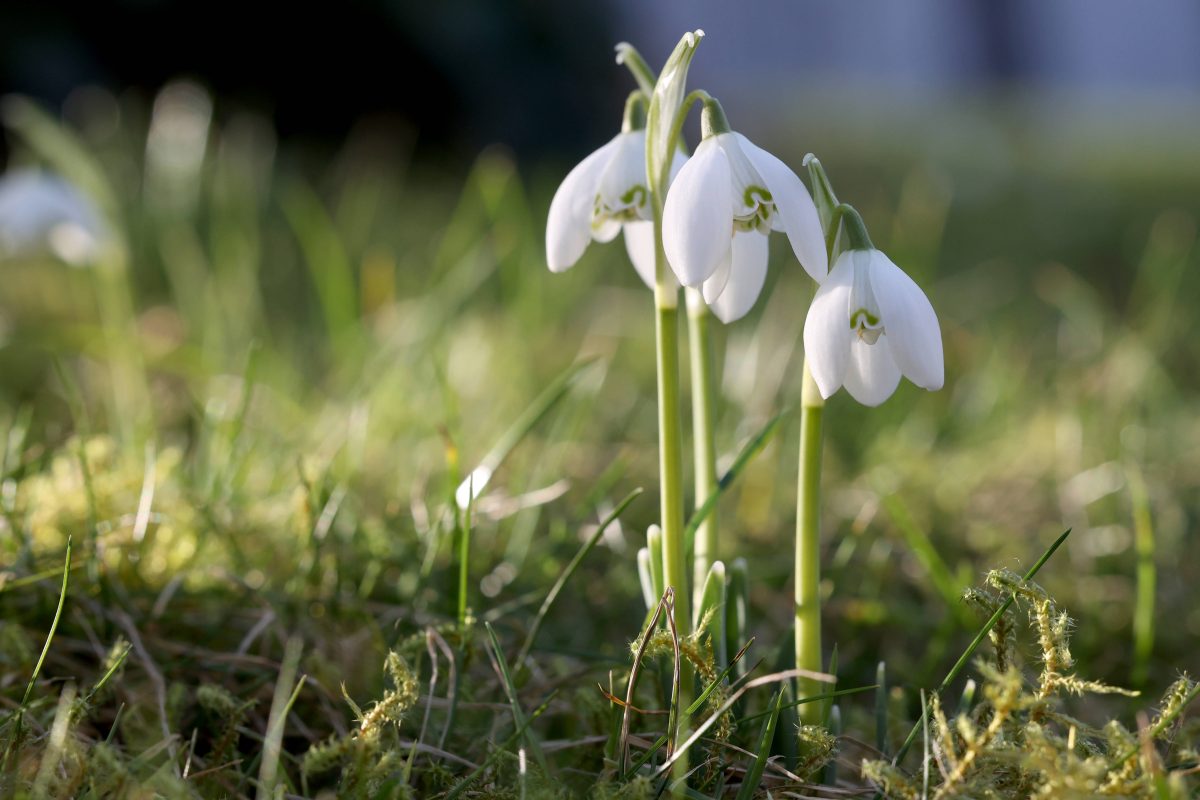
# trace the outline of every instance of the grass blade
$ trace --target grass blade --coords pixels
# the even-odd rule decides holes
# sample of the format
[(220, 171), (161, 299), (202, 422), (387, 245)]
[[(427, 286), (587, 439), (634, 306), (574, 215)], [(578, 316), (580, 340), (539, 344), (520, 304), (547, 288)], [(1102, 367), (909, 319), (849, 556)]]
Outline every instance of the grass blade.
[(743, 780), (737, 796), (737, 800), (751, 800), (761, 780), (770, 752), (770, 746), (773, 739), (783, 700), (784, 691), (782, 688), (775, 693), (772, 709), (764, 721), (760, 734), (756, 758)]
[(288, 714), (308, 677), (303, 675), (293, 684), (302, 653), (302, 642), (297, 636), (287, 642), (268, 718), (268, 723), (263, 743), (262, 758), (259, 767), (257, 796), (260, 800), (281, 797), (282, 793), (276, 791), (280, 756), (283, 751), (282, 742)]
[(770, 439), (778, 431), (779, 424), (787, 413), (786, 409), (775, 416), (741, 449), (730, 468), (719, 480), (715, 489), (696, 510), (688, 521), (685, 530), (686, 549), (690, 552), (698, 529), (715, 507), (720, 497), (736, 479), (748, 464), (765, 446)]
[[(1200, 694), (1200, 681), (1192, 685), (1190, 689), (1170, 713), (1165, 714), (1152, 726), (1145, 730), (1144, 739), (1153, 740), (1162, 734)], [(1115, 769), (1138, 752), (1135, 748), (1127, 751), (1109, 762), (1109, 770)]]
[(468, 499), (477, 499), (487, 486), (494, 474), (514, 449), (564, 396), (577, 381), (585, 370), (596, 362), (597, 358), (588, 358), (573, 364), (550, 383), (500, 438), (492, 448), (459, 486), (455, 494), (457, 504), (461, 508), (467, 505)]
[(69, 587), (72, 553), (72, 541), (68, 538), (64, 561), (63, 574), (58, 604), (46, 639), (22, 698), (18, 714), (18, 718), (25, 709), (32, 694), (37, 679), (43, 666), (60, 621)]
[(1157, 577), (1155, 559), (1155, 536), (1145, 482), (1140, 471), (1132, 466), (1128, 471), (1128, 482), (1133, 513), (1136, 559), (1136, 591), (1133, 617), (1134, 659), (1131, 682), (1135, 687), (1144, 685), (1147, 677), (1154, 639), (1154, 614)]
[(314, 190), (306, 184), (297, 181), (286, 189), (281, 199), (284, 215), (298, 240), (316, 292), (330, 339), (336, 343), (356, 324), (359, 314), (357, 290), (350, 261), (342, 238), (327, 210)]
[(477, 777), (494, 764), (501, 754), (520, 738), (524, 736), (529, 726), (546, 711), (557, 692), (555, 689), (507, 739), (489, 755), (487, 759), (474, 770), (457, 783), (446, 796), (446, 800), (456, 800)]
[(829, 684), (834, 680), (831, 675), (800, 669), (788, 669), (749, 680), (730, 695), (721, 706), (714, 710), (664, 762), (657, 770), (656, 775), (663, 775), (715, 724), (720, 717), (751, 689), (766, 685), (790, 680), (800, 677)]
[(611, 524), (617, 520), (624, 511), (644, 490), (640, 486), (628, 494), (602, 522), (562, 571), (547, 594), (533, 621), (515, 660), (518, 671), (522, 668), (534, 644), (547, 613), (568, 581), (577, 569), (582, 561), (595, 546)]
[[(986, 622), (937, 688), (938, 693), (944, 691), (955, 679), (979, 646), (999, 620), (1015, 601), (1015, 594), (1011, 596), (996, 610), (990, 619)], [(1032, 579), (1065, 541), (1071, 533), (1071, 529), (1066, 529), (1051, 545), (1025, 574), (1023, 580), (1028, 581)], [(919, 720), (914, 726), (894, 758), (892, 763), (899, 763), (907, 753), (921, 728), (921, 724)]]
[(888, 724), (886, 663), (881, 660), (877, 666), (875, 704), (876, 738), (876, 747), (881, 754), (886, 754), (888, 735), (887, 737)]
[(960, 601), (962, 592), (965, 587), (956, 579), (927, 534), (914, 521), (908, 509), (899, 496), (894, 494), (884, 498), (883, 505), (893, 522), (904, 537), (906, 543), (928, 575), (933, 586), (941, 596), (947, 607), (967, 626), (972, 623)]
[[(458, 514), (459, 523), (455, 526), (458, 533), (458, 548), (457, 557), (459, 570), (458, 579), (457, 617), (460, 628), (466, 629), (468, 612), (469, 553), (472, 522), (473, 499), (475, 495), (469, 491), (467, 502), (461, 510), (455, 509)], [(469, 485), (472, 477), (468, 477)]]
[[(834, 676), (835, 681), (832, 688), (836, 688), (836, 679), (838, 674), (839, 662), (839, 651), (836, 641), (833, 645), (827, 666), (827, 673)], [(833, 700), (830, 698), (822, 702), (822, 707), (821, 720), (823, 725), (828, 726), (833, 707)]]
[(723, 683), (733, 670), (736, 665), (742, 658), (754, 640), (750, 639), (734, 657), (731, 663), (726, 666), (716, 677), (687, 708), (686, 712), (688, 716), (695, 714), (701, 707), (717, 686)]
[(922, 712), (920, 723), (923, 735), (922, 783), (922, 800), (927, 800), (929, 794), (930, 778), (930, 745), (928, 725), (928, 717), (929, 711), (925, 690), (920, 691)]
[(67, 683), (61, 694), (46, 745), (31, 793), (33, 798), (51, 798), (48, 789), (52, 779), (57, 770), (65, 751), (76, 691), (74, 683)]
[[(801, 698), (795, 701), (784, 703), (780, 709), (784, 710), (813, 702), (823, 701), (847, 695), (862, 693), (876, 689), (876, 685), (866, 685), (858, 687), (843, 689)], [(738, 726), (761, 718), (771, 712), (767, 711), (745, 716), (736, 721)]]
[(634, 762), (626, 772), (627, 777), (633, 775), (660, 749), (667, 743), (667, 734), (663, 734)]
[(63, 611), (68, 590), (71, 565), (72, 541), (68, 538), (63, 570), (63, 575), (58, 604), (47, 637), (16, 712), (13, 733), (6, 748), (4, 756), (0, 763), (0, 769), (6, 771), (12, 767), (9, 762), (10, 756), (16, 756), (20, 748), (23, 717), (37, 680), (56, 632)]
[(532, 735), (527, 732), (524, 722), (524, 715), (520, 706), (515, 686), (512, 680), (508, 663), (494, 629), (490, 622), (484, 622), (500, 674), (507, 698), (511, 707), (515, 726), (525, 732), (522, 736), (524, 743), (532, 752), (544, 775), (549, 775), (549, 770), (545, 757), (539, 745)]

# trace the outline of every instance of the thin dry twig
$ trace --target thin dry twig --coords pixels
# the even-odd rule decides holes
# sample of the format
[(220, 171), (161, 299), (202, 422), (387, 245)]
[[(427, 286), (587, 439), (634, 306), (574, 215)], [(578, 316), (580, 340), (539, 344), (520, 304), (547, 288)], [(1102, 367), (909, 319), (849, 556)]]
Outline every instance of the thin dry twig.
[(175, 736), (171, 732), (166, 708), (167, 698), (166, 682), (161, 672), (147, 650), (137, 629), (129, 615), (121, 610), (115, 610), (113, 615), (118, 624), (124, 629), (153, 686), (158, 707), (163, 737), (170, 756), (170, 760), (177, 776), (179, 771), (176, 749), (174, 743)]
[(666, 773), (678, 758), (700, 739), (709, 728), (750, 689), (799, 677), (826, 683), (833, 683), (836, 679), (832, 675), (801, 669), (792, 669), (769, 674), (748, 681), (730, 695), (723, 704), (712, 713), (705, 720), (680, 747), (678, 751), (666, 758), (655, 774), (660, 776)]
[(629, 767), (629, 734), (633, 696), (642, 661), (649, 644), (651, 633), (656, 627), (665, 607), (669, 595), (674, 593), (669, 586), (656, 608), (642, 635), (640, 643), (632, 664), (627, 689), (620, 734), (621, 769), (623, 774)]
[[(426, 629), (428, 635), (448, 662), (447, 707), (454, 708), (456, 696), (457, 669), (453, 652), (444, 638), (435, 628), (430, 627)], [(449, 731), (449, 727), (452, 720), (452, 715), (447, 715), (446, 723), (441, 732), (438, 743), (438, 748), (444, 748)]]

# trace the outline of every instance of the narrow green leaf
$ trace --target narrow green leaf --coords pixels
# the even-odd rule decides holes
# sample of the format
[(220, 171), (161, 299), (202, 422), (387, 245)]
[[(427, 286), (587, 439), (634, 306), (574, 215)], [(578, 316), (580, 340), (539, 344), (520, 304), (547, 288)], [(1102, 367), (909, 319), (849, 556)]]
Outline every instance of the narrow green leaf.
[(549, 775), (549, 770), (545, 757), (536, 739), (530, 734), (525, 726), (524, 714), (520, 706), (516, 688), (513, 683), (508, 663), (494, 629), (490, 622), (485, 622), (485, 626), (501, 676), (507, 698), (511, 707), (515, 726), (523, 731), (522, 736), (525, 744), (532, 753), (544, 775)]
[(356, 324), (359, 314), (357, 288), (350, 261), (340, 234), (328, 212), (315, 192), (306, 184), (295, 182), (283, 193), (281, 201), (284, 214), (300, 244), (325, 320), (327, 331), (332, 339), (338, 340)]
[(775, 416), (753, 437), (741, 449), (730, 468), (719, 480), (716, 488), (696, 510), (688, 521), (685, 531), (686, 549), (691, 552), (696, 532), (700, 525), (714, 509), (720, 497), (733, 483), (749, 463), (765, 446), (778, 429), (779, 423), (788, 412), (784, 410)]
[(446, 796), (446, 800), (454, 800), (462, 794), (470, 784), (497, 761), (501, 755), (519, 739), (524, 736), (529, 726), (548, 709), (550, 703), (557, 694), (555, 689), (530, 715), (499, 747), (495, 748), (485, 761), (456, 784)]
[(1146, 486), (1140, 470), (1132, 466), (1127, 470), (1133, 516), (1136, 558), (1136, 588), (1133, 621), (1133, 634), (1134, 638), (1132, 680), (1133, 686), (1142, 686), (1146, 680), (1153, 648), (1155, 629), (1155, 603), (1157, 576), (1155, 557), (1155, 534)]
[[(1008, 609), (1015, 601), (1015, 594), (1011, 596), (1001, 605), (979, 631), (938, 687), (937, 692), (942, 692), (953, 682), (988, 634)], [(1050, 546), (1024, 575), (1023, 580), (1027, 581), (1032, 579), (1065, 541), (1071, 533), (1071, 529), (1067, 529)], [(907, 753), (921, 728), (921, 724), (919, 720), (913, 727), (903, 744), (893, 759), (893, 763), (899, 763)]]
[(660, 197), (665, 197), (665, 188), (668, 182), (670, 165), (672, 161), (672, 144), (679, 127), (679, 117), (685, 94), (688, 69), (703, 34), (703, 30), (685, 33), (667, 60), (657, 80), (652, 94), (647, 123), (647, 171), (651, 182), (650, 191)]
[(775, 694), (771, 710), (764, 721), (761, 731), (755, 760), (748, 770), (737, 795), (737, 800), (751, 800), (760, 782), (768, 759), (770, 755), (770, 745), (774, 737), (776, 725), (782, 705), (784, 692), (781, 688)]
[(302, 652), (302, 641), (296, 636), (287, 641), (274, 693), (263, 744), (261, 761), (259, 767), (257, 797), (261, 800), (268, 800), (277, 796), (276, 789), (279, 762), (283, 750), (282, 743), (287, 717), (307, 679), (304, 675), (295, 680)]
[(928, 575), (934, 587), (941, 596), (944, 603), (964, 624), (971, 624), (966, 609), (960, 601), (962, 592), (967, 587), (960, 585), (928, 536), (914, 521), (908, 509), (899, 496), (893, 494), (884, 499), (883, 504), (892, 520), (904, 537), (907, 545), (914, 554)]
[(533, 621), (515, 660), (518, 671), (522, 668), (534, 644), (547, 613), (568, 581), (586, 556), (593, 549), (610, 525), (617, 520), (624, 511), (644, 490), (639, 487), (630, 492), (602, 522), (562, 571), (547, 594)]
[(876, 747), (880, 753), (886, 755), (888, 743), (888, 694), (886, 670), (886, 664), (883, 660), (877, 664), (876, 679), (875, 708), (876, 736)]
[(575, 384), (587, 368), (596, 363), (597, 358), (585, 358), (570, 366), (551, 382), (526, 409), (498, 440), (470, 474), (460, 484), (455, 494), (457, 504), (461, 508), (465, 508), (469, 500), (477, 499), (487, 487), (495, 473), (515, 448), (557, 404)]

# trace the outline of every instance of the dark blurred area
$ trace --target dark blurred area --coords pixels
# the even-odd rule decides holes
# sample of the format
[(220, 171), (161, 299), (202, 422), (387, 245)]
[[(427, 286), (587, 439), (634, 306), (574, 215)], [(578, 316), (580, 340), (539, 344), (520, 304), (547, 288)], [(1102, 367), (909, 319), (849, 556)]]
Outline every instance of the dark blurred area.
[[(172, 78), (191, 78), (217, 97), (217, 121), (243, 109), (267, 115), (283, 140), (338, 146), (356, 125), (385, 123), (409, 132), (420, 155), (463, 163), (488, 144), (502, 142), (520, 157), (556, 153), (568, 159), (610, 134), (631, 81), (612, 61), (613, 43), (631, 40), (657, 67), (683, 31), (703, 27), (712, 39), (693, 67), (693, 82), (720, 96), (738, 127), (753, 135), (782, 120), (780, 110), (802, 109), (790, 129), (808, 135), (807, 121), (844, 112), (836, 103), (813, 102), (812, 92), (839, 96), (857, 108), (877, 106), (869, 122), (903, 114), (905, 104), (926, 101), (960, 103), (980, 93), (1059, 93), (1049, 102), (1057, 112), (1084, 101), (1118, 124), (1148, 116), (1141, 106), (1149, 98), (1168, 106), (1200, 106), (1200, 5), (1191, 0), (1153, 0), (1135, 5), (1114, 0), (1054, 0), (869, 2), (850, 5), (804, 0), (756, 0), (750, 3), (618, 0), (589, 4), (528, 0), (452, 0), (433, 4), (402, 0), (356, 0), (298, 14), (283, 6), (216, 0), (108, 0), (104, 2), (47, 2), (11, 0), (0, 5), (0, 94), (24, 93), (57, 112), (79, 87), (93, 85), (150, 99)], [(1139, 102), (1122, 114), (1132, 96)]]
[(301, 12), (290, 6), (217, 0), (122, 0), (103, 2), (45, 2), (10, 0), (0, 5), (0, 95), (20, 92), (57, 111), (79, 86), (97, 85), (116, 93), (134, 91), (149, 99), (169, 80), (183, 76), (200, 82), (218, 98), (217, 117), (245, 109), (270, 116), (281, 137), (338, 145), (361, 119), (400, 123), (417, 133), (416, 145), (424, 155), (466, 160), (489, 142), (506, 142), (521, 155), (579, 139), (579, 130), (597, 127), (624, 95), (610, 57), (616, 36), (602, 7), (549, 2), (468, 0), (440, 3), (357, 0)]

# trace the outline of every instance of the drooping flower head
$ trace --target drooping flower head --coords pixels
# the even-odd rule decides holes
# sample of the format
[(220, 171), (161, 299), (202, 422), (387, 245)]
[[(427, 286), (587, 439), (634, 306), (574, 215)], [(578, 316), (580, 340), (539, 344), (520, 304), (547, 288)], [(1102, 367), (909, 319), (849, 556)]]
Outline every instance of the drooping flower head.
[[(636, 92), (627, 104), (625, 122), (622, 132), (586, 158), (570, 171), (556, 192), (550, 205), (546, 233), (546, 249), (549, 268), (554, 272), (562, 272), (574, 265), (583, 254), (591, 241), (609, 242), (624, 230), (626, 248), (641, 278), (651, 288), (654, 284), (654, 249), (652, 216), (646, 166), (646, 132), (643, 118), (639, 118), (638, 102), (645, 104), (644, 97)], [(678, 152), (671, 173), (676, 174), (687, 158)]]
[(877, 406), (893, 394), (902, 375), (928, 391), (940, 389), (944, 381), (943, 351), (938, 317), (923, 290), (883, 253), (871, 246), (856, 212), (849, 208), (845, 216), (851, 230), (851, 248), (843, 251), (813, 299), (804, 326), (804, 348), (809, 367), (822, 397), (827, 398), (843, 385), (855, 399), (867, 406)]
[(765, 280), (768, 253), (766, 236), (773, 230), (785, 232), (799, 261), (814, 279), (822, 281), (829, 269), (820, 222), (813, 200), (798, 176), (779, 159), (758, 147), (741, 134), (731, 131), (718, 103), (706, 99), (702, 118), (703, 140), (671, 186), (666, 199), (663, 227), (664, 247), (668, 262), (683, 285), (701, 286), (706, 300), (721, 320), (728, 322), (745, 315), (758, 297)]

